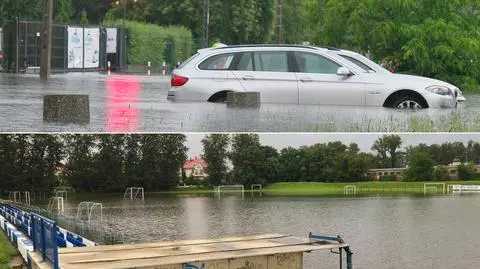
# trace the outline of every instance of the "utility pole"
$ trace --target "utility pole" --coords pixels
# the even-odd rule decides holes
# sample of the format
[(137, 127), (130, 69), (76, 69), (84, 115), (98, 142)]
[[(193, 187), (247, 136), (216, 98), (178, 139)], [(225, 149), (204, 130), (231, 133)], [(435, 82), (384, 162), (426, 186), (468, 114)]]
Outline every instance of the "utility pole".
[(210, 7), (209, 0), (204, 0), (204, 25), (205, 29), (204, 36), (205, 47), (209, 47), (209, 31), (210, 13)]
[(52, 20), (53, 6), (53, 0), (44, 0), (44, 9), (42, 22), (41, 41), (40, 69), (40, 78), (43, 80), (47, 80), (50, 73), (51, 67), (51, 49), (52, 43), (51, 45), (52, 36), (51, 38), (52, 30), (52, 26), (53, 18)]
[(282, 41), (281, 35), (282, 27), (283, 6), (283, 0), (277, 0), (276, 5), (277, 6), (276, 11), (276, 40), (277, 44), (280, 44)]

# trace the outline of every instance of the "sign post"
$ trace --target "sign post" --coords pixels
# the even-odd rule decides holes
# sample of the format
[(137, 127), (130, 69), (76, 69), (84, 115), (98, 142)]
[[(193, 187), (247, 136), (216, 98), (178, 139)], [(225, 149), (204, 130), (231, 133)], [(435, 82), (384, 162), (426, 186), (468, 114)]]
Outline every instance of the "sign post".
[(51, 67), (51, 42), (52, 26), (53, 0), (44, 0), (44, 9), (42, 21), (42, 30), (40, 38), (41, 40), (41, 44), (40, 67), (40, 78), (43, 80), (47, 80), (50, 73)]

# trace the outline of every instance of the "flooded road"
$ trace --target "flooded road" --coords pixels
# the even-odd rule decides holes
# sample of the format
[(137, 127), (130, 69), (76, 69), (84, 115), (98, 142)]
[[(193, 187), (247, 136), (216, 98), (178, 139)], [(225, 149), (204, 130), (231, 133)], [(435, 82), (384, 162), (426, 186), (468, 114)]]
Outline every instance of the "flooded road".
[[(36, 75), (0, 74), (0, 130), (4, 132), (160, 132), (212, 132), (216, 131), (235, 132), (249, 131), (256, 132), (395, 132), (415, 131), (420, 132), (480, 131), (480, 95), (467, 95), (467, 104), (456, 109), (430, 109), (408, 112), (382, 108), (327, 106), (308, 106), (263, 104), (260, 109), (227, 109), (226, 104), (198, 103), (171, 103), (166, 100), (170, 77), (154, 76), (109, 76), (93, 73), (72, 73), (52, 76), (48, 82), (42, 83)], [(90, 123), (85, 125), (47, 123), (43, 121), (43, 96), (52, 94), (83, 94), (89, 96), (90, 106)]]
[[(128, 242), (149, 242), (171, 240), (193, 239), (271, 233), (279, 233), (307, 237), (309, 232), (331, 235), (341, 235), (352, 247), (354, 268), (363, 269), (383, 268), (422, 269), (428, 268), (443, 269), (456, 268), (460, 269), (477, 268), (480, 263), (480, 235), (477, 230), (480, 225), (480, 215), (476, 213), (480, 202), (480, 195), (476, 194), (471, 195), (402, 197), (338, 197), (334, 198), (316, 197), (251, 197), (247, 194), (243, 200), (240, 195), (225, 195), (221, 199), (211, 196), (163, 196), (146, 193), (145, 201), (131, 201), (122, 199), (122, 193), (116, 196), (100, 194), (90, 197), (94, 201), (103, 203), (103, 220), (111, 224), (125, 236)], [(319, 251), (306, 254), (305, 268), (338, 268), (338, 256), (331, 254), (327, 251)], [(76, 216), (76, 206), (82, 201), (69, 197), (67, 207), (71, 216)]]

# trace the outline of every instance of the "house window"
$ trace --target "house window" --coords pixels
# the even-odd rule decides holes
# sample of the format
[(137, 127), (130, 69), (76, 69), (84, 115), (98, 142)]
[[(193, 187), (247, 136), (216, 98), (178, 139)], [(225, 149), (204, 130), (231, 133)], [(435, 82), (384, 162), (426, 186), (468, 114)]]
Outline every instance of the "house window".
[(204, 172), (202, 167), (198, 166), (194, 167), (193, 175), (196, 176), (203, 176)]

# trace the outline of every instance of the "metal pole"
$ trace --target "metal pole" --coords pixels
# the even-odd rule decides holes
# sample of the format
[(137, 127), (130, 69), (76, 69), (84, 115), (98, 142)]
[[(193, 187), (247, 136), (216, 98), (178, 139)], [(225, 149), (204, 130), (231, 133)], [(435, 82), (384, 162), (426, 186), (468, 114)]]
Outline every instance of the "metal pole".
[(44, 0), (44, 8), (42, 28), (41, 37), (41, 44), (40, 67), (40, 79), (47, 80), (50, 73), (51, 65), (51, 42), (52, 24), (53, 20), (52, 16), (53, 10), (53, 0)]
[(343, 259), (342, 252), (342, 248), (339, 248), (339, 256), (340, 264), (339, 262), (340, 268), (341, 269), (343, 268)]
[(281, 33), (282, 25), (283, 7), (283, 0), (277, 0), (276, 19), (276, 40), (277, 44), (280, 44), (281, 42)]
[(123, 27), (125, 30), (125, 26), (126, 10), (126, 0), (124, 0), (123, 3)]
[(208, 48), (210, 44), (209, 35), (209, 29), (210, 13), (210, 9), (209, 0), (206, 0), (207, 4), (207, 16), (206, 20), (207, 18), (206, 25), (206, 38), (207, 46)]
[(351, 252), (349, 248), (345, 248), (345, 250), (347, 254), (347, 269), (351, 269), (353, 268), (352, 261), (352, 257), (353, 253)]

